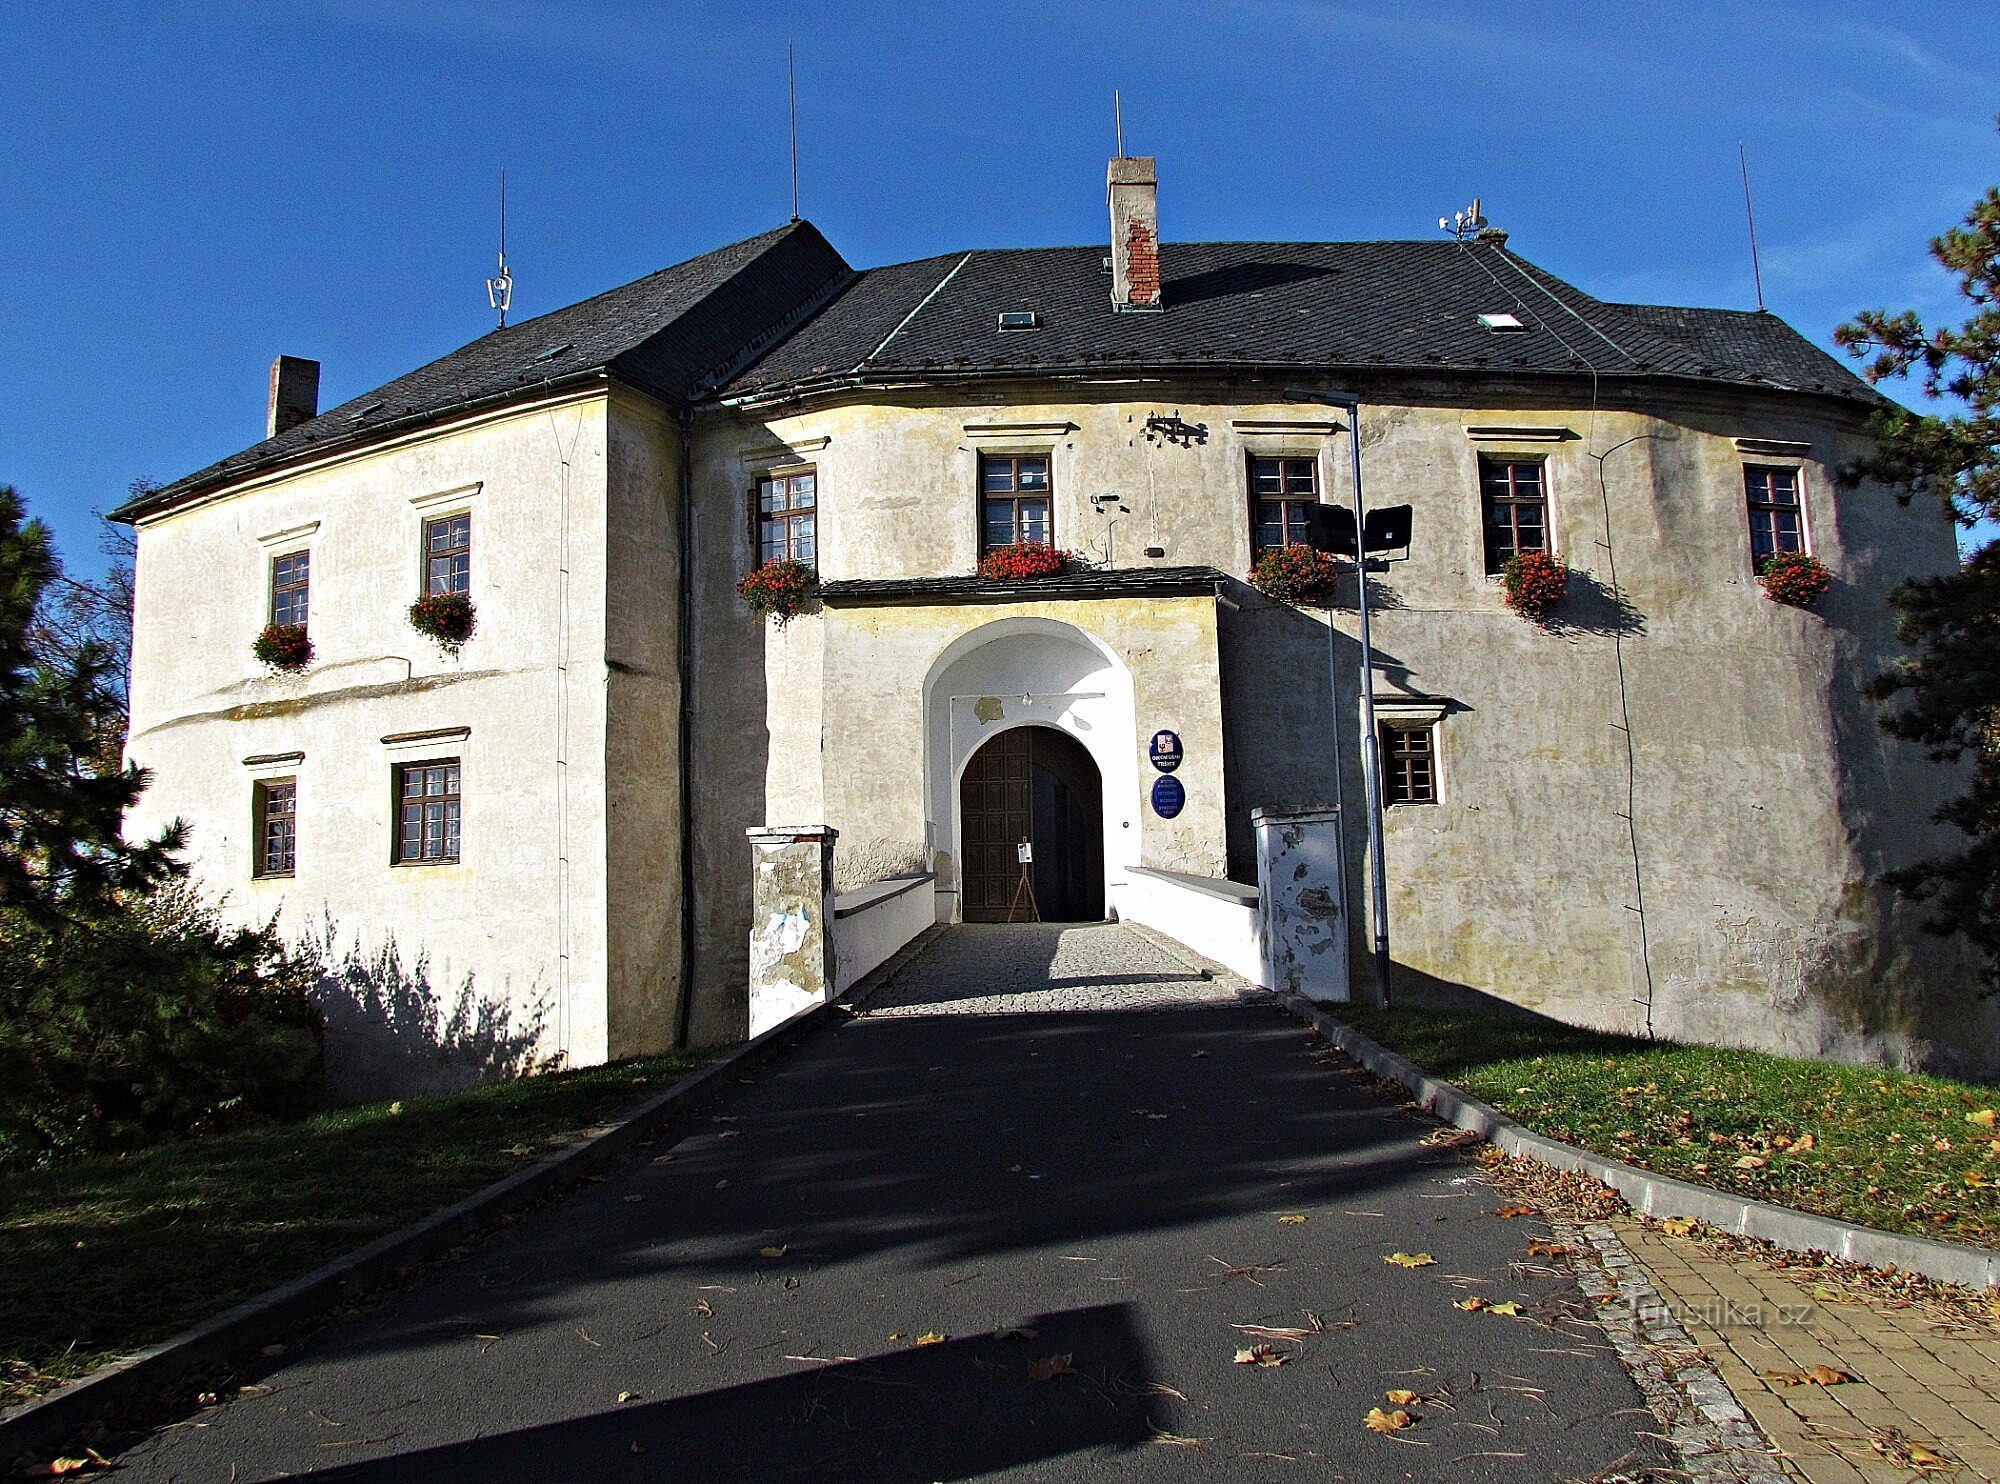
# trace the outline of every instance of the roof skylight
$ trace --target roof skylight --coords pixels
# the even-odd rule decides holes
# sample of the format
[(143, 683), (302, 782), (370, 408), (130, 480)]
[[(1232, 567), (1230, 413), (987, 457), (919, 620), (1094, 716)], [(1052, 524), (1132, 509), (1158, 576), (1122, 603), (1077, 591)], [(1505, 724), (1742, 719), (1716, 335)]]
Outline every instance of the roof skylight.
[(1509, 312), (1485, 312), (1478, 315), (1479, 322), (1485, 328), (1492, 331), (1507, 332), (1524, 331), (1527, 327), (1517, 315)]
[(1033, 311), (1009, 311), (999, 313), (997, 317), (998, 329), (1003, 332), (1028, 330), (1040, 327), (1040, 318), (1038, 313)]

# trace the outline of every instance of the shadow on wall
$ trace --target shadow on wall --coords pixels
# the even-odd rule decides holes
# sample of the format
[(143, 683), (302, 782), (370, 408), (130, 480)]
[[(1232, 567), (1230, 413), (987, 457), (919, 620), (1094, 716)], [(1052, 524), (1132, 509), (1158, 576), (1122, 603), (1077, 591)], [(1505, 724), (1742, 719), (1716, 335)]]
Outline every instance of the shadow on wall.
[(1646, 633), (1646, 615), (1634, 606), (1621, 591), (1602, 582), (1586, 569), (1571, 568), (1565, 597), (1544, 626), (1550, 633), (1562, 636), (1582, 635), (1635, 637)]
[(562, 1057), (541, 1052), (550, 1012), (549, 995), (538, 991), (524, 1015), (512, 1004), (480, 994), (471, 973), (447, 991), (431, 983), (429, 953), (420, 951), (407, 965), (393, 933), (369, 947), (358, 938), (342, 951), (337, 922), (329, 915), (318, 929), (309, 931), (296, 947), (317, 960), (320, 971), (310, 993), (326, 1020), (325, 1051), (328, 1078), (338, 1098), (353, 1102), (455, 1091), (484, 1081), (518, 1077), (557, 1069)]

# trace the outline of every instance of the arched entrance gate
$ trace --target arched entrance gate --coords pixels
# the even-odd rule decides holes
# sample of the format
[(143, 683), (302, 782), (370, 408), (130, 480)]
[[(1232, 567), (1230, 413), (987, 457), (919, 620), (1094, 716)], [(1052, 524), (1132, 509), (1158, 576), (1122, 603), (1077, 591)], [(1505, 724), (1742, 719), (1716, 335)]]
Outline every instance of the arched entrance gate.
[[(1066, 733), (1042, 725), (1013, 726), (986, 741), (968, 762), (960, 783), (960, 813), (964, 858), (962, 917), (971, 922), (1100, 920), (1104, 914), (1102, 784), (1098, 769), (1086, 750)], [(1029, 860), (1021, 860), (1021, 846), (1029, 847)]]
[(1139, 856), (1140, 743), (1135, 729), (1132, 678), (1111, 646), (1075, 625), (1041, 616), (1017, 615), (988, 621), (959, 635), (934, 659), (924, 685), (926, 833), (937, 868), (944, 920), (1005, 921), (1023, 879), (1018, 849), (1025, 838), (1035, 851), (1030, 875), (1040, 916), (1046, 920), (1100, 920), (1107, 914), (1107, 884)]

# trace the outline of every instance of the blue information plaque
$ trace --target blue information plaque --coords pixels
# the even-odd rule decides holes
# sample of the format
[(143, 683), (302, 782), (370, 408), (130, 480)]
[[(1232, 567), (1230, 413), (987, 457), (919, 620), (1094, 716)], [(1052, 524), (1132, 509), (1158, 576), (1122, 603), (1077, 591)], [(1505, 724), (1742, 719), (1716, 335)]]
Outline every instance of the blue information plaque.
[(1179, 780), (1171, 776), (1163, 776), (1155, 780), (1151, 793), (1151, 803), (1156, 814), (1163, 819), (1172, 819), (1182, 811), (1186, 801), (1186, 790)]
[(1184, 756), (1181, 740), (1175, 732), (1163, 730), (1153, 734), (1149, 746), (1149, 755), (1153, 766), (1162, 773), (1173, 773), (1180, 765)]

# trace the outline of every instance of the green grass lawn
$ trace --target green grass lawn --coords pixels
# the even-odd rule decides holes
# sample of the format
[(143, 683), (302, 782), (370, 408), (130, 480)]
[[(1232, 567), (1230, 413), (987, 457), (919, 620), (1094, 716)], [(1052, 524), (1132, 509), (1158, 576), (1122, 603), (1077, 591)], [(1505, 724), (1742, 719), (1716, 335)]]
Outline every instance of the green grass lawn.
[(453, 1095), (345, 1108), (291, 1124), (163, 1145), (126, 1155), (0, 1175), (0, 1383), (0, 1406), (21, 1399), (112, 1357), (160, 1340), (517, 1171), (577, 1130), (607, 1121), (677, 1080), (705, 1059), (699, 1055), (645, 1059), (488, 1085)]
[(2000, 1090), (1941, 1079), (1708, 1047), (1597, 1034), (1522, 1013), (1339, 1006), (1336, 1017), (1540, 1132), (1643, 1167), (1773, 1202), (1877, 1227), (2000, 1248), (2000, 1128), (1993, 1125)]

